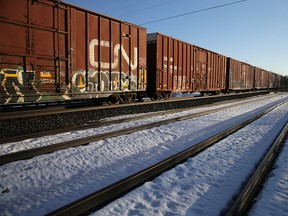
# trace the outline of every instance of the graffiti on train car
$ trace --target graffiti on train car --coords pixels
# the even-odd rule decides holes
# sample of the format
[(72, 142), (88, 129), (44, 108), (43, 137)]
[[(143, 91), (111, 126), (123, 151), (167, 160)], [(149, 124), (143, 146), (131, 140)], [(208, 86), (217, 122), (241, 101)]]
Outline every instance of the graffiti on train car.
[[(95, 51), (97, 46), (105, 47), (110, 49), (111, 45), (110, 42), (96, 39), (92, 39), (89, 45), (89, 59), (90, 63), (93, 68), (90, 68), (87, 75), (85, 70), (79, 70), (73, 72), (72, 81), (72, 90), (80, 93), (89, 92), (120, 91), (137, 90), (137, 74), (131, 73), (129, 76), (129, 71), (125, 72), (123, 71), (119, 71), (120, 58), (122, 56), (124, 60), (130, 68), (131, 72), (137, 70), (138, 66), (138, 51), (137, 47), (134, 47), (134, 51), (133, 62), (129, 57), (123, 46), (120, 44), (116, 44), (113, 49), (113, 60), (110, 62), (101, 61), (100, 64), (95, 58)], [(139, 64), (146, 65), (146, 58), (139, 58)], [(139, 84), (142, 80), (146, 80), (146, 72), (144, 77), (139, 78)], [(140, 70), (138, 74), (142, 74)]]
[[(127, 53), (122, 45), (116, 44), (113, 49), (114, 60), (110, 63), (106, 62), (99, 62), (95, 60), (95, 46), (111, 47), (109, 41), (98, 41), (97, 39), (93, 39), (90, 43), (89, 50), (89, 58), (92, 68), (89, 68), (88, 74), (84, 69), (77, 70), (72, 72), (71, 79), (68, 83), (61, 83), (62, 94), (56, 94), (56, 86), (55, 73), (50, 71), (42, 71), (24, 70), (23, 67), (17, 67), (16, 69), (4, 68), (0, 70), (1, 94), (1, 103), (5, 104), (12, 103), (16, 103), (45, 100), (50, 97), (50, 99), (57, 99), (55, 98), (69, 100), (73, 94), (96, 93), (94, 97), (98, 97), (97, 93), (116, 91), (123, 91), (138, 90), (137, 83), (139, 84), (139, 89), (146, 88), (146, 67), (142, 67), (146, 65), (146, 58), (138, 58), (138, 50), (135, 46), (133, 60), (130, 59)], [(119, 66), (120, 62), (122, 65), (124, 61), (128, 66), (124, 73), (123, 69)], [(65, 79), (66, 73), (61, 71), (60, 72), (61, 81)], [(137, 73), (138, 68), (138, 60), (141, 67)], [(123, 58), (123, 62), (119, 61), (122, 56)], [(138, 73), (140, 77), (138, 79)]]
[(111, 81), (110, 78), (110, 72), (108, 71), (100, 71), (100, 82), (98, 82), (99, 78), (99, 72), (94, 70), (95, 69), (91, 69), (88, 71), (88, 75), (87, 90), (86, 87), (86, 71), (84, 70), (75, 71), (73, 74), (72, 79), (72, 84), (73, 88), (72, 91), (78, 91), (79, 93), (90, 92), (96, 92), (111, 91), (109, 90), (116, 91), (127, 91), (129, 86), (129, 81), (130, 83), (130, 90), (136, 90), (137, 88), (137, 76), (132, 75), (130, 76), (123, 72), (121, 72), (121, 76), (120, 77), (120, 72), (116, 72), (116, 71), (111, 72)]
[(28, 70), (24, 71), (22, 67), (19, 67), (15, 69), (1, 69), (0, 73), (1, 89), (1, 103), (5, 104), (10, 103), (18, 103), (25, 102), (25, 94), (29, 92), (33, 96), (33, 100), (38, 100), (40, 96), (39, 93), (34, 84), (35, 83), (30, 81), (35, 75), (34, 71)]
[(42, 71), (37, 74), (32, 70), (24, 70), (23, 67), (17, 67), (16, 69), (6, 68), (0, 70), (0, 80), (1, 84), (0, 89), (1, 95), (1, 99), (0, 103), (5, 104), (11, 103), (15, 103), (34, 102), (43, 100), (56, 99), (55, 97), (61, 98), (68, 99), (67, 96), (68, 92), (67, 91), (62, 95), (56, 95), (54, 90), (55, 88), (55, 80), (54, 76), (52, 72)]
[[(132, 70), (136, 70), (138, 65), (137, 61), (138, 55), (137, 47), (134, 47), (134, 62), (131, 61), (133, 60), (130, 60), (128, 55), (124, 48), (121, 44), (116, 44), (114, 47), (114, 53), (113, 51), (114, 57), (114, 62), (111, 62), (111, 68), (114, 69), (118, 67), (120, 56), (119, 58), (119, 54), (120, 52), (123, 58), (124, 58), (128, 65), (130, 65), (131, 69)], [(110, 48), (110, 42), (108, 41), (100, 41), (97, 39), (92, 39), (89, 46), (89, 51), (90, 63), (93, 67), (98, 68), (99, 66), (99, 62), (95, 60), (95, 46), (98, 46), (100, 43), (100, 46)], [(110, 63), (108, 62), (100, 62), (101, 69), (102, 68), (106, 68), (104, 69), (110, 68)]]
[[(173, 81), (174, 85), (173, 86), (173, 90), (176, 92), (184, 91), (186, 90), (186, 86), (188, 81), (187, 80), (187, 76), (183, 75), (177, 75), (178, 71), (182, 71), (182, 67), (177, 67), (179, 66), (175, 65), (174, 60), (171, 56), (169, 59), (169, 68), (168, 70), (168, 58), (169, 57), (165, 56), (163, 58), (163, 72), (167, 73), (167, 69), (169, 72), (173, 77)], [(193, 69), (192, 65), (191, 68), (191, 74), (193, 70)], [(167, 84), (163, 86), (166, 88), (167, 88)]]

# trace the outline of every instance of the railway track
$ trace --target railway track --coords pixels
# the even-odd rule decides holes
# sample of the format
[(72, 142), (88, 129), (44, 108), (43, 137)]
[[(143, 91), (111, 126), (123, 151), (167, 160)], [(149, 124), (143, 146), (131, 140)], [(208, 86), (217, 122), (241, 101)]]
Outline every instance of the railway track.
[(245, 215), (253, 203), (253, 198), (256, 196), (260, 189), (259, 189), (267, 176), (267, 174), (272, 166), (282, 146), (284, 141), (288, 134), (288, 122), (280, 133), (275, 141), (263, 159), (260, 163), (251, 177), (247, 182), (247, 183), (239, 194), (237, 198), (233, 201), (231, 205), (225, 213), (224, 216), (238, 216)]
[(167, 101), (168, 100), (163, 100), (151, 101), (149, 100), (144, 102), (138, 102), (127, 104), (122, 104), (108, 105), (105, 103), (99, 104), (97, 107), (97, 104), (86, 103), (75, 103), (75, 106), (72, 106), (73, 104), (69, 106), (62, 105), (52, 106), (47, 105), (39, 106), (38, 107), (33, 105), (30, 110), (29, 107), (22, 109), (5, 109), (4, 111), (0, 109), (0, 120), (14, 120), (22, 118), (26, 118), (46, 115), (50, 115), (67, 113), (83, 111), (93, 111), (105, 108), (110, 108), (126, 106), (138, 106), (139, 104), (143, 105), (148, 104), (157, 104), (173, 102), (182, 101), (193, 100), (200, 101), (207, 98), (219, 98), (219, 101), (222, 101), (226, 99), (230, 100), (229, 98), (233, 99), (234, 98), (248, 97), (266, 94), (270, 91), (258, 91), (260, 92), (240, 93), (236, 94), (220, 95), (212, 96), (192, 97), (181, 97), (171, 98)]
[(76, 127), (87, 124), (87, 123), (101, 120), (101, 119), (130, 114), (134, 114), (152, 112), (182, 108), (194, 107), (204, 105), (206, 105), (221, 101), (240, 99), (261, 94), (266, 94), (269, 92), (266, 91), (262, 92), (244, 93), (238, 94), (191, 98), (180, 98), (169, 100), (148, 102), (129, 104), (122, 104), (115, 106), (107, 106), (89, 107), (74, 109), (65, 109), (58, 107), (57, 108), (19, 112), (5, 113), (0, 113), (0, 130), (4, 131), (0, 135), (0, 139), (10, 137), (14, 137), (31, 134), (44, 133), (47, 131), (58, 130), (65, 128), (71, 129), (72, 127)]
[[(287, 100), (287, 97), (277, 96), (278, 97), (246, 105), (196, 118), (122, 136), (115, 138), (98, 141), (82, 147), (69, 149), (29, 159), (3, 165), (0, 170), (1, 182), (0, 189), (1, 194), (0, 200), (4, 205), (0, 205), (0, 211), (15, 215), (20, 214), (39, 214), (43, 215), (89, 194), (102, 189), (134, 173), (147, 168), (189, 147), (230, 127), (237, 122), (243, 121), (255, 114), (282, 100)], [(184, 163), (177, 167), (155, 179), (154, 187), (158, 188), (159, 180), (166, 184), (162, 177), (172, 172), (178, 175), (169, 179), (177, 181), (177, 186), (185, 175), (190, 183), (195, 182), (199, 175), (210, 166), (205, 161), (213, 161), (212, 170), (207, 171), (211, 184), (211, 190), (214, 185), (223, 186), (223, 179), (212, 179), (210, 174), (215, 172), (216, 176), (223, 176), (232, 168), (224, 166), (231, 164), (231, 158), (226, 159), (232, 151), (237, 149), (237, 154), (235, 162), (241, 157), (247, 157), (242, 149), (249, 147), (258, 153), (258, 145), (251, 144), (247, 145), (246, 141), (258, 142), (258, 135), (255, 139), (250, 136), (260, 129), (266, 134), (264, 141), (272, 140), (275, 134), (274, 125), (283, 125), (283, 121), (287, 119), (287, 103), (255, 122), (206, 150)], [(178, 173), (188, 161), (193, 161), (192, 169), (186, 168), (192, 172), (185, 174)], [(116, 208), (122, 198), (96, 212), (100, 215), (116, 203)], [(234, 140), (237, 136), (245, 139), (245, 144)], [(170, 192), (165, 189), (164, 197), (170, 197)], [(186, 198), (190, 197), (191, 193), (185, 189)], [(149, 200), (159, 193), (157, 188), (156, 194), (149, 195)], [(38, 139), (43, 142), (52, 138), (52, 137)], [(235, 174), (227, 173), (231, 177), (234, 183)], [(21, 144), (37, 141), (32, 139)], [(135, 194), (134, 190), (125, 197)], [(131, 212), (136, 204), (131, 204)], [(249, 164), (254, 168), (253, 163), (249, 160)], [(142, 186), (137, 191), (143, 191)], [(201, 180), (206, 186), (205, 179)], [(270, 125), (271, 120), (276, 123)], [(151, 181), (144, 185), (151, 185)], [(166, 201), (161, 199), (161, 204)], [(59, 141), (61, 137), (54, 139)], [(215, 157), (210, 158), (216, 152)], [(230, 193), (231, 189), (225, 190)], [(195, 170), (197, 174), (194, 179)], [(133, 202), (137, 200), (132, 197)], [(224, 200), (221, 197), (218, 201)], [(221, 168), (217, 168), (221, 163)], [(206, 198), (201, 196), (201, 200)], [(190, 198), (187, 203), (191, 203)]]
[[(58, 143), (40, 147), (37, 147), (26, 150), (0, 155), (0, 165), (7, 163), (31, 158), (37, 156), (54, 152), (60, 150), (83, 145), (86, 145), (93, 142), (123, 135), (156, 127), (167, 124), (198, 117), (238, 106), (239, 106), (238, 102), (235, 104), (229, 105), (224, 108), (222, 107), (206, 111), (203, 111), (199, 113), (195, 113), (157, 121), (150, 123), (142, 124), (127, 128), (122, 129), (89, 136), (82, 138), (70, 140)], [(152, 113), (141, 116), (134, 117), (123, 119), (119, 119), (108, 121), (102, 122), (98, 122), (91, 125), (91, 124), (77, 128), (78, 130), (82, 129), (86, 129), (92, 127), (98, 127), (121, 123), (126, 122), (130, 122), (135, 121), (141, 119), (145, 119), (157, 116), (161, 116), (164, 114), (172, 114), (181, 111), (179, 110), (167, 111), (163, 113)], [(31, 138), (31, 135), (5, 139), (0, 140), (0, 143), (10, 141), (10, 142), (15, 141), (26, 138)], [(52, 135), (61, 131), (47, 132), (46, 135)], [(246, 102), (240, 104), (243, 105), (256, 102), (254, 100)], [(41, 133), (33, 136), (34, 137), (39, 137), (41, 134), (42, 136), (45, 134)], [(62, 132), (68, 131), (65, 128)], [(258, 100), (263, 100), (261, 99), (255, 99)], [(183, 111), (183, 109), (180, 110)]]
[[(7, 137), (0, 139), (0, 144), (8, 143), (12, 142), (16, 142), (27, 139), (36, 138), (43, 136), (53, 135), (72, 131), (83, 130), (91, 128), (95, 128), (103, 126), (105, 126), (127, 122), (153, 117), (170, 114), (181, 112), (188, 110), (195, 109), (193, 108), (189, 107), (187, 108), (183, 108), (170, 110), (162, 111), (151, 113), (145, 113), (141, 115), (137, 115), (134, 117), (130, 117), (111, 120), (100, 120), (86, 124), (83, 125), (64, 128), (61, 128), (56, 130), (52, 130), (46, 131), (30, 134), (31, 133), (21, 135), (19, 136)], [(241, 103), (242, 100), (247, 100), (245, 99), (240, 99), (236, 100), (235, 99), (235, 103)], [(223, 102), (218, 102), (218, 104), (226, 103), (230, 103), (234, 101), (221, 101)], [(217, 103), (213, 105), (204, 106), (207, 107), (213, 106), (217, 105)], [(262, 98), (257, 98), (256, 96), (256, 101), (258, 100), (262, 100)], [(223, 109), (222, 107), (218, 109), (215, 109), (215, 111)], [(245, 102), (241, 104), (245, 104), (250, 102)], [(54, 111), (58, 112), (60, 110), (54, 110)], [(31, 113), (27, 113), (27, 115), (31, 115)], [(228, 107), (226, 108), (233, 107), (233, 105)], [(268, 96), (266, 97), (270, 97), (272, 96)]]
[[(169, 169), (173, 168), (178, 164), (197, 154), (215, 143), (228, 136), (266, 114), (287, 101), (285, 101), (271, 107), (256, 115), (240, 123), (226, 129), (220, 133), (206, 139), (193, 146), (186, 149), (149, 167), (130, 176), (115, 183), (95, 192), (88, 195), (72, 203), (65, 206), (54, 211), (49, 213), (48, 215), (77, 215), (86, 213), (92, 211), (97, 210), (112, 201), (135, 188), (143, 183), (152, 179)], [(275, 150), (275, 146), (271, 151)], [(235, 215), (233, 213), (229, 215)], [(286, 128), (287, 131), (287, 125)]]

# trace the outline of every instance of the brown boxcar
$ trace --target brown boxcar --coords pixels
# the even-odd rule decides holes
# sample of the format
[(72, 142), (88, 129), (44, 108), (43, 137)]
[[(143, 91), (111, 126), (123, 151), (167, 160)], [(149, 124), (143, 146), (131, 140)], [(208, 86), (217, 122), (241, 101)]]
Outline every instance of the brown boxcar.
[(1, 103), (5, 103), (63, 99), (70, 99), (76, 97), (107, 97), (115, 93), (131, 92), (135, 94), (146, 90), (146, 29), (141, 27), (71, 5), (50, 0), (35, 1), (27, 0), (15, 0), (11, 1), (1, 1), (0, 6), (0, 59)]
[(278, 78), (279, 88), (284, 89), (282, 88), (287, 89), (288, 89), (288, 76), (285, 76), (277, 75)]
[(202, 93), (217, 93), (225, 91), (226, 71), (226, 56), (224, 56), (206, 49), (196, 46), (194, 48), (194, 69), (193, 78), (194, 82), (193, 89), (194, 91), (198, 91)]
[(193, 58), (194, 46), (162, 34), (156, 33), (148, 34), (147, 39), (147, 81), (148, 79), (147, 88), (147, 92), (150, 97), (155, 99), (160, 98), (168, 98), (172, 92), (192, 92), (194, 83), (193, 78)]
[(160, 33), (153, 33), (147, 35), (147, 77), (148, 81), (147, 92), (150, 97), (156, 99), (169, 97), (171, 93), (179, 92), (183, 93), (200, 91), (201, 93), (222, 91), (225, 87), (225, 71), (226, 57), (199, 47), (190, 44)]
[(226, 75), (227, 79), (226, 81), (227, 91), (249, 91), (254, 89), (254, 75), (255, 77), (254, 70), (254, 66), (252, 66), (246, 63), (237, 60), (232, 58), (227, 58), (227, 65), (226, 70), (227, 68), (227, 73)]
[(255, 89), (259, 90), (264, 89), (268, 89), (268, 84), (269, 86), (268, 81), (269, 75), (267, 71), (261, 68), (255, 67)]
[(286, 75), (287, 76), (282, 76), (281, 83), (281, 88), (285, 88), (284, 89), (288, 90), (288, 76)]
[(276, 89), (278, 88), (280, 84), (278, 79), (278, 75), (272, 72), (268, 72), (268, 89)]

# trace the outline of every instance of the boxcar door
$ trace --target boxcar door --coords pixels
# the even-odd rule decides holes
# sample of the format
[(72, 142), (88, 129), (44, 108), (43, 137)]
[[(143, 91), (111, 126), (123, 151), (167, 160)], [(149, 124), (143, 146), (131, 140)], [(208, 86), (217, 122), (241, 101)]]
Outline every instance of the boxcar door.
[(194, 87), (194, 91), (202, 91), (206, 90), (207, 82), (207, 61), (208, 63), (207, 53), (206, 51), (198, 48), (196, 48), (195, 51), (195, 72), (194, 76), (195, 78)]

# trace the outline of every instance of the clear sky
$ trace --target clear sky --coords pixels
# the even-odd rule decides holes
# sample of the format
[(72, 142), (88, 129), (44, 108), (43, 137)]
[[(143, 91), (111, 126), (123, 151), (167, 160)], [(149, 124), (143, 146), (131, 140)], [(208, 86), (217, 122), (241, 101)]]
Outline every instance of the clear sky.
[[(171, 36), (189, 43), (194, 44), (219, 53), (282, 75), (288, 75), (288, 0), (247, 0), (245, 1), (235, 0), (133, 0), (66, 0), (65, 2), (123, 20), (146, 27), (148, 33), (159, 32)], [(185, 13), (189, 14), (168, 19), (164, 19)], [(147, 24), (146, 23), (161, 19), (165, 20)], [(236, 3), (226, 6), (220, 6), (234, 2)], [(214, 9), (206, 10), (214, 7), (218, 7)], [(204, 9), (202, 12), (194, 12)]]

